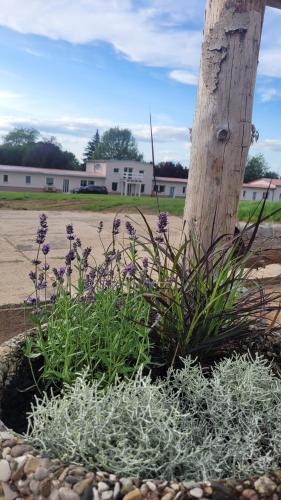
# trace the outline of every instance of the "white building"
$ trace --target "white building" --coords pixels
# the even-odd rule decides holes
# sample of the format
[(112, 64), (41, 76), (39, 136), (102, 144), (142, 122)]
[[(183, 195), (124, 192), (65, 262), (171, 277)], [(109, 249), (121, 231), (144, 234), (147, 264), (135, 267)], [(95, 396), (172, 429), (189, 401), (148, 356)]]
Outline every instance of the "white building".
[[(51, 191), (68, 193), (78, 188), (92, 184), (98, 186), (105, 186), (109, 193), (135, 196), (142, 195), (152, 195), (157, 190), (158, 196), (173, 197), (185, 197), (188, 188), (187, 179), (160, 177), (153, 178), (153, 165), (148, 163), (133, 161), (111, 160), (87, 161), (86, 171), (78, 171), (15, 166), (0, 165), (0, 191)], [(264, 178), (243, 185), (240, 196), (240, 200), (262, 200), (268, 194), (268, 199), (274, 201), (281, 200), (281, 179), (273, 180)]]
[(281, 179), (262, 178), (248, 183), (244, 183), (241, 191), (240, 198), (241, 200), (250, 201), (259, 201), (266, 198), (270, 201), (281, 201)]

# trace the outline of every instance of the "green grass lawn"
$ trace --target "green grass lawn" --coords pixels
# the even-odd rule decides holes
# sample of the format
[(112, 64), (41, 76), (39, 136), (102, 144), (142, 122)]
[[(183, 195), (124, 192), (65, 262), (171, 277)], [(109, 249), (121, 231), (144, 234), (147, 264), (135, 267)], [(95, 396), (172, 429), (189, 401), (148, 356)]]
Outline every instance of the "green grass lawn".
[[(47, 200), (46, 208), (50, 208), (50, 201), (54, 200), (54, 206), (59, 203), (61, 208), (69, 206), (72, 209), (95, 211), (115, 211), (120, 210), (124, 211), (138, 208), (146, 212), (157, 213), (158, 209), (156, 197), (131, 197), (115, 195), (93, 195), (73, 194), (34, 192), (30, 193), (26, 192), (0, 192), (0, 202), (7, 202), (8, 209), (8, 202), (18, 201), (19, 202), (23, 201), (23, 208), (32, 208), (32, 201), (35, 202), (41, 200), (42, 210), (44, 210), (44, 200)], [(184, 199), (163, 198), (159, 197), (160, 210), (169, 212), (174, 215), (182, 216), (184, 207)], [(245, 201), (241, 201), (239, 209), (239, 220), (246, 221), (250, 218), (256, 220), (260, 205), (260, 202)], [(280, 211), (269, 220), (277, 222), (281, 222), (281, 202), (273, 202), (267, 201), (264, 214), (267, 215), (280, 208)], [(17, 208), (20, 208), (19, 203), (17, 203)], [(5, 209), (5, 203), (1, 205)]]

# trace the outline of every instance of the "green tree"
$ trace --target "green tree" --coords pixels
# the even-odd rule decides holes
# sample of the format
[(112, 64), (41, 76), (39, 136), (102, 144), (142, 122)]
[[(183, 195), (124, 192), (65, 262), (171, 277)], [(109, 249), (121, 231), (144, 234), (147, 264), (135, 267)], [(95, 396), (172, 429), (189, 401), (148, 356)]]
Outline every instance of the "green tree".
[(3, 144), (9, 146), (23, 146), (27, 144), (31, 144), (36, 142), (40, 134), (36, 129), (32, 128), (15, 128), (6, 135), (3, 138)]
[(278, 174), (274, 172), (269, 171), (268, 166), (263, 154), (259, 154), (250, 158), (249, 157), (246, 167), (244, 177), (244, 182), (250, 182), (260, 178), (268, 177), (273, 178), (279, 178)]
[(91, 160), (94, 158), (95, 152), (97, 148), (100, 143), (100, 137), (98, 129), (92, 139), (88, 142), (84, 152), (84, 157), (83, 155), (84, 162)]
[(143, 159), (143, 155), (139, 153), (136, 143), (136, 141), (129, 129), (120, 129), (119, 127), (115, 127), (105, 131), (98, 146), (97, 147), (94, 154), (94, 159), (107, 159), (130, 160), (135, 160), (140, 161)]

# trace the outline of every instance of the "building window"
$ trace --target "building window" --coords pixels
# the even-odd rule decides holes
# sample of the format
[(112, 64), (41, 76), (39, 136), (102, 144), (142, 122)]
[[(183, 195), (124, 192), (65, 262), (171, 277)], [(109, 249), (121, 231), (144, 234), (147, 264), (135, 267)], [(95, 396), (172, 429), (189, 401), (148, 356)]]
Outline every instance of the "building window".
[(119, 172), (119, 168), (114, 168), (113, 171), (114, 173), (118, 173)]
[(25, 177), (25, 183), (27, 184), (31, 184), (31, 177), (32, 176), (28, 175), (26, 176)]
[(52, 177), (46, 177), (46, 185), (49, 186), (53, 186), (54, 184), (54, 178)]
[(91, 180), (88, 180), (88, 185), (95, 185), (95, 181)]
[(160, 193), (164, 193), (165, 191), (165, 186), (164, 185), (160, 185), (158, 188), (158, 190)]
[(246, 190), (244, 190), (243, 193), (243, 198), (247, 197), (246, 196)]
[(124, 172), (127, 172), (132, 173), (133, 172), (133, 168), (131, 168), (125, 167), (124, 170)]
[(3, 177), (3, 182), (7, 183), (8, 181), (8, 174), (4, 174)]
[(253, 192), (252, 197), (253, 200), (257, 200), (256, 199), (257, 192)]
[(144, 193), (145, 191), (145, 184), (141, 184), (141, 193)]
[(86, 187), (87, 185), (87, 180), (85, 179), (81, 179), (80, 184), (81, 187)]
[(183, 186), (182, 191), (183, 194), (187, 193), (186, 192), (186, 186)]
[(279, 200), (281, 200), (281, 192), (279, 195)]
[(118, 185), (118, 183), (116, 182), (112, 182), (112, 191), (117, 191)]
[(268, 192), (263, 192), (262, 197), (263, 199), (267, 199), (268, 195)]
[(144, 170), (139, 170), (140, 175), (141, 174), (144, 174)]

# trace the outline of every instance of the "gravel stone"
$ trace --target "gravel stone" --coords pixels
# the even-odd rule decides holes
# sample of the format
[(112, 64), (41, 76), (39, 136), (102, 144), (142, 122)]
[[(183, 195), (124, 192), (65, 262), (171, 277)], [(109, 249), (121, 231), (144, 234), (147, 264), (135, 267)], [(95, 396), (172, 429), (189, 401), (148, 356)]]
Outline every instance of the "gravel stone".
[(152, 481), (147, 481), (146, 484), (150, 491), (156, 492), (157, 491), (157, 487), (156, 487), (155, 483), (151, 482)]
[(113, 497), (113, 492), (110, 490), (106, 491), (103, 491), (101, 494), (101, 496), (102, 500), (111, 500)]
[(3, 482), (2, 486), (4, 494), (4, 499), (7, 500), (13, 500), (17, 498), (18, 497), (18, 493), (12, 490), (10, 486), (8, 484), (4, 483)]
[(93, 491), (92, 487), (87, 487), (84, 492), (81, 498), (81, 500), (92, 500), (93, 498)]
[(86, 488), (89, 487), (92, 482), (92, 479), (84, 479), (80, 481), (73, 487), (73, 489), (77, 494), (81, 496)]
[(47, 477), (48, 475), (48, 470), (46, 468), (42, 467), (38, 467), (35, 472), (34, 477), (35, 480), (41, 481)]
[(2, 481), (6, 482), (10, 479), (11, 475), (11, 471), (10, 466), (7, 460), (3, 459), (1, 460), (0, 461), (0, 481)]
[(122, 478), (120, 479), (121, 487), (121, 491), (122, 495), (125, 495), (127, 493), (128, 493), (134, 489), (133, 481), (129, 478)]
[(167, 493), (163, 496), (162, 496), (161, 500), (172, 500), (174, 498), (175, 494), (176, 493), (170, 493), (172, 492), (168, 493)]
[(38, 494), (39, 490), (40, 483), (34, 479), (33, 478), (30, 482), (29, 486), (31, 491), (36, 495)]
[(5, 447), (4, 449), (3, 447), (2, 456), (5, 460), (8, 454), (9, 455), (10, 455), (11, 449), (10, 447)]
[(120, 483), (118, 482), (116, 482), (114, 486), (113, 494), (113, 498), (116, 499), (120, 493), (121, 487), (120, 488)]
[(62, 500), (80, 500), (78, 494), (76, 493), (71, 489), (66, 487), (63, 487), (59, 489), (59, 499)]
[(271, 479), (266, 476), (262, 476), (254, 483), (255, 489), (262, 495), (269, 495), (273, 493), (276, 489), (276, 485), (275, 484)]
[(93, 491), (93, 496), (94, 500), (100, 500), (99, 494), (97, 489), (94, 487), (92, 491)]
[(32, 450), (32, 446), (27, 444), (18, 444), (14, 446), (13, 446), (11, 450), (11, 456), (15, 458), (23, 455), (28, 452)]
[(250, 500), (259, 500), (259, 497), (255, 490), (251, 489), (245, 489), (240, 497), (241, 500), (247, 499)]
[(129, 492), (124, 496), (123, 500), (141, 500), (141, 494), (140, 489), (137, 488)]
[(40, 465), (40, 458), (30, 456), (27, 461), (24, 468), (24, 471), (27, 475), (33, 472), (33, 474)]
[(48, 498), (51, 492), (51, 479), (47, 477), (42, 481), (41, 481), (40, 485), (40, 489), (39, 490), (42, 496)]
[(106, 483), (102, 481), (101, 480), (98, 484), (98, 492), (101, 493), (105, 491), (109, 490), (109, 485)]
[(189, 493), (193, 498), (202, 498), (203, 496), (203, 490), (201, 488), (197, 487), (192, 489), (189, 491)]
[(77, 476), (69, 475), (65, 478), (65, 482), (69, 483), (69, 484), (73, 485), (79, 482), (79, 478)]

